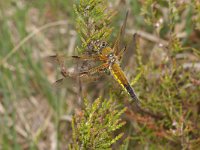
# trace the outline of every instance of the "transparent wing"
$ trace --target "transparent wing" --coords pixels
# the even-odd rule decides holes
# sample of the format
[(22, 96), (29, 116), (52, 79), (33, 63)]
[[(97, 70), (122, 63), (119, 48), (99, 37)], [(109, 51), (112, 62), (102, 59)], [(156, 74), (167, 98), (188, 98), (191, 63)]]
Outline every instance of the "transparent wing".
[(120, 31), (115, 42), (113, 47), (115, 55), (119, 55), (118, 54), (121, 50), (121, 48), (124, 36), (125, 32), (126, 24), (128, 16), (128, 11), (127, 11), (125, 19), (122, 26), (121, 27)]
[(55, 55), (49, 56), (45, 58), (47, 62), (49, 62), (54, 65), (58, 65), (60, 69), (62, 74), (64, 75), (62, 76), (66, 76), (62, 73), (65, 73), (66, 67), (68, 71), (69, 68), (73, 69), (72, 68), (76, 69), (74, 70), (79, 70), (81, 71), (85, 69), (83, 68), (89, 68), (90, 64), (93, 63), (98, 60), (98, 57), (81, 56), (68, 56), (64, 54), (57, 54)]
[(93, 82), (98, 80), (99, 78), (105, 71), (109, 66), (109, 64), (105, 63), (103, 64), (102, 64), (98, 66), (91, 68), (87, 71), (82, 72), (78, 73), (71, 73), (66, 71), (68, 70), (64, 70), (64, 73), (62, 73), (63, 77), (63, 78), (60, 79), (55, 82), (54, 85), (56, 87), (60, 87), (64, 84), (67, 79), (79, 80), (85, 82)]
[(64, 54), (55, 54), (57, 55), (50, 56), (46, 59), (50, 62), (54, 64), (58, 64), (59, 66), (62, 77), (61, 79), (57, 80), (54, 84), (54, 86), (59, 87), (68, 81), (70, 81), (66, 79), (80, 80), (85, 82), (92, 81), (96, 81), (98, 77), (99, 76), (93, 74), (97, 74), (95, 73), (101, 74), (108, 66), (109, 65), (104, 63), (96, 67), (90, 67), (95, 65), (97, 61), (101, 62), (107, 59), (107, 57), (104, 58), (103, 56), (99, 55), (89, 56), (85, 55), (75, 56), (68, 56)]
[(62, 64), (66, 61), (70, 61), (74, 60), (79, 61), (88, 61), (86, 60), (93, 61), (99, 61), (101, 60), (100, 56), (96, 55), (98, 56), (83, 56), (85, 55), (77, 56), (68, 56), (64, 54), (57, 54), (55, 55), (49, 56), (46, 58), (45, 58), (47, 61), (55, 64), (56, 63), (60, 65), (64, 65)]

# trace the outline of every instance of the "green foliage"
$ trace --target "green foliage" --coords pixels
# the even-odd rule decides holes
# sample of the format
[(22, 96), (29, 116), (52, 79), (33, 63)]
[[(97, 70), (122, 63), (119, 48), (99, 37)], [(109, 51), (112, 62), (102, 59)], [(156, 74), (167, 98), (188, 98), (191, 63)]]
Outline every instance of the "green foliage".
[(146, 23), (150, 24), (154, 24), (153, 23), (152, 21), (154, 20), (155, 17), (156, 19), (155, 15), (156, 13), (154, 9), (153, 8), (153, 2), (154, 4), (155, 0), (146, 0), (144, 3), (143, 8), (142, 6), (142, 11), (141, 12), (143, 13), (141, 13), (145, 18)]
[(196, 0), (197, 1), (194, 0), (194, 5), (195, 9), (194, 7), (195, 13), (195, 20), (194, 18), (196, 26), (196, 27), (199, 31), (200, 29), (200, 2)]
[[(85, 102), (85, 106), (82, 117), (77, 115), (73, 117), (72, 123), (73, 133), (73, 142), (70, 146), (70, 149), (78, 150), (79, 149), (95, 149), (93, 150), (100, 149), (110, 149), (113, 144), (123, 136), (123, 132), (117, 135), (117, 136), (113, 134), (126, 123), (119, 118), (125, 112), (125, 108), (121, 110), (117, 109), (117, 105), (115, 104), (113, 100), (106, 100), (102, 101), (99, 97), (91, 106), (86, 99)], [(113, 13), (107, 9), (107, 1), (103, 0), (79, 0), (74, 7), (76, 15), (77, 30), (79, 34), (82, 43), (81, 48), (77, 48), (81, 52), (86, 52), (90, 54), (93, 54), (99, 51), (97, 44), (94, 43), (100, 41), (105, 40), (107, 42), (112, 30), (109, 26), (113, 15)]]
[[(146, 23), (157, 28), (162, 28), (167, 26), (167, 30), (168, 30), (173, 33), (175, 25), (176, 25), (182, 21), (184, 20), (181, 20), (183, 16), (183, 12), (186, 13), (186, 30), (189, 34), (191, 32), (192, 26), (192, 20), (197, 29), (199, 29), (200, 3), (199, 1), (193, 0), (187, 2), (182, 1), (164, 0), (159, 1), (155, 0), (146, 0), (140, 5), (142, 6), (141, 10), (141, 14), (144, 18), (145, 23)], [(166, 23), (163, 24), (163, 20), (166, 20)], [(192, 17), (193, 15), (193, 19)]]
[[(199, 49), (195, 49), (193, 44), (189, 45), (190, 39), (188, 43), (184, 43), (187, 38), (187, 34), (189, 34), (193, 31), (197, 30), (199, 28), (193, 29), (189, 22), (193, 19), (195, 19), (190, 17), (194, 15), (197, 20), (200, 12), (190, 8), (195, 6), (196, 10), (199, 8), (199, 1), (190, 1), (193, 3), (183, 3), (176, 1), (160, 1), (146, 0), (141, 10), (145, 21), (145, 22), (154, 27), (153, 33), (157, 36), (162, 39), (168, 39), (166, 46), (161, 44), (161, 39), (152, 50), (151, 55), (143, 55), (147, 53), (141, 50), (143, 49), (137, 47), (136, 51), (137, 59), (137, 65), (141, 68), (143, 68), (139, 80), (135, 83), (136, 78), (131, 82), (136, 84), (137, 90), (141, 92), (141, 100), (144, 108), (148, 108), (152, 112), (159, 115), (159, 118), (151, 116), (151, 120), (149, 116), (134, 114), (132, 119), (136, 122), (134, 128), (139, 133), (132, 133), (131, 137), (132, 139), (132, 145), (141, 147), (143, 150), (147, 145), (149, 149), (198, 149), (198, 144), (200, 135), (198, 131), (200, 126), (199, 109), (200, 88), (199, 80), (200, 74), (198, 68), (195, 67), (196, 63), (200, 61), (200, 53)], [(184, 38), (180, 38), (178, 33), (182, 32), (186, 33)], [(198, 22), (195, 22), (194, 26), (198, 27)], [(161, 34), (162, 30), (165, 30), (166, 34)], [(166, 10), (162, 12), (160, 8), (165, 9)], [(162, 18), (162, 22), (158, 21)], [(139, 144), (135, 144), (136, 140)], [(194, 37), (198, 39), (200, 37)], [(191, 66), (187, 65), (191, 63)]]
[[(141, 99), (143, 107), (158, 116), (142, 115), (134, 112), (134, 116), (130, 119), (134, 119), (134, 126), (132, 127), (135, 132), (129, 133), (130, 139), (126, 139), (126, 145), (121, 147), (125, 149), (129, 147), (138, 145), (142, 148), (146, 147), (149, 142), (149, 149), (158, 149), (162, 147), (172, 149), (175, 147), (169, 145), (175, 144), (177, 149), (196, 148), (199, 140), (198, 129), (195, 129), (196, 126), (199, 126), (199, 117), (191, 112), (191, 108), (196, 106), (195, 100), (199, 98), (199, 85), (195, 86), (190, 79), (198, 79), (199, 73), (197, 75), (193, 74), (193, 69), (186, 70), (184, 67), (185, 61), (178, 59), (178, 55), (186, 55), (189, 53), (199, 59), (200, 55), (199, 51), (189, 46), (188, 47), (184, 46), (184, 41), (176, 35), (178, 32), (185, 31), (186, 35), (192, 32), (191, 20), (192, 22), (191, 16), (195, 15), (198, 20), (198, 12), (191, 9), (191, 5), (187, 5), (187, 3), (180, 3), (176, 1), (168, 0), (156, 1), (158, 0), (148, 0), (143, 3), (141, 10), (141, 13), (144, 18), (144, 22), (153, 27), (152, 33), (153, 31), (159, 38), (168, 38), (169, 40), (166, 47), (158, 42), (158, 47), (154, 50), (159, 50), (156, 54), (161, 59), (149, 59), (153, 56), (145, 56), (140, 47), (138, 37), (136, 40), (136, 61), (138, 68), (136, 77), (130, 82), (132, 86), (134, 85), (141, 94)], [(93, 104), (95, 109), (90, 108), (86, 116), (79, 120), (74, 119), (73, 123), (74, 135), (73, 144), (76, 143), (72, 148), (79, 149), (81, 144), (86, 149), (89, 147), (96, 148), (93, 144), (85, 145), (85, 143), (95, 143), (90, 140), (94, 139), (93, 134), (98, 135), (98, 131), (103, 129), (92, 124), (87, 128), (87, 122), (97, 122), (90, 119), (90, 115), (95, 116), (93, 110), (97, 110), (96, 106), (100, 106), (98, 101)], [(82, 41), (84, 43), (82, 47), (86, 48), (91, 40), (87, 41), (91, 37), (87, 37), (88, 33), (84, 31), (78, 31), (81, 33), (81, 37), (84, 37)], [(185, 10), (187, 20), (183, 23), (182, 14)], [(95, 126), (94, 133), (90, 129)], [(192, 96), (187, 94), (188, 91), (193, 94)], [(190, 83), (194, 86), (188, 87), (187, 87)], [(177, 25), (182, 24), (182, 29)], [(198, 10), (198, 4), (194, 7)], [(194, 120), (198, 120), (198, 122), (192, 123)], [(84, 129), (89, 130), (86, 133)], [(160, 57), (164, 54), (164, 58)], [(81, 120), (86, 120), (83, 122), (79, 121)], [(79, 26), (81, 21), (78, 21)], [(101, 140), (101, 137), (96, 138)], [(111, 139), (110, 140), (106, 144), (110, 143)], [(138, 13), (140, 12), (136, 11), (134, 12)]]
[(85, 150), (90, 149), (97, 150), (106, 149), (110, 149), (112, 145), (113, 144), (120, 139), (123, 135), (123, 133), (119, 133), (118, 135), (113, 134), (125, 124), (125, 122), (121, 120), (121, 116), (126, 110), (126, 108), (120, 110), (118, 105), (117, 107), (116, 103), (111, 99), (109, 100), (103, 100), (99, 98), (97, 98), (92, 105), (89, 104), (87, 100), (85, 100), (85, 106), (84, 110), (81, 115), (77, 115), (73, 117), (72, 123), (73, 133), (73, 144), (70, 145), (70, 149), (76, 150), (81, 149)]
[(108, 26), (110, 25), (112, 18), (114, 14), (112, 11), (108, 10), (107, 5), (107, 1), (105, 0), (81, 0), (76, 2), (76, 5), (74, 5), (74, 8), (76, 16), (76, 27), (79, 34), (79, 36), (81, 40), (81, 47), (77, 49), (80, 52), (89, 52), (89, 53), (93, 52), (93, 53), (98, 51), (98, 47), (94, 44), (99, 40), (101, 41), (103, 40), (108, 41), (109, 37), (111, 33), (112, 29), (112, 28)]
[[(110, 149), (113, 144), (123, 136), (123, 133), (121, 133), (116, 136), (114, 134), (116, 130), (122, 127), (126, 123), (119, 118), (124, 113), (126, 109), (119, 110), (113, 100), (106, 100), (102, 101), (99, 97), (91, 106), (86, 99), (85, 102), (85, 107), (82, 116), (74, 116), (72, 121), (73, 135), (73, 142), (70, 146), (70, 149), (78, 150), (79, 149), (86, 149), (84, 150), (91, 149)], [(107, 42), (112, 30), (109, 26), (111, 20), (114, 13), (107, 9), (107, 0), (79, 0), (74, 7), (76, 15), (77, 30), (82, 43), (81, 48), (78, 48), (79, 52), (85, 52), (89, 54), (94, 54), (99, 51), (97, 42), (104, 40)]]
[[(98, 99), (92, 104), (86, 102), (83, 112), (70, 118), (79, 103), (76, 96), (78, 90), (74, 80), (68, 81), (65, 89), (60, 88), (55, 90), (51, 84), (60, 77), (55, 76), (57, 68), (43, 61), (43, 57), (48, 56), (56, 50), (69, 50), (68, 56), (72, 55), (77, 34), (73, 31), (73, 8), (76, 12), (77, 28), (81, 44), (79, 48), (81, 52), (92, 53), (90, 45), (99, 40), (108, 40), (114, 26), (110, 26), (114, 13), (106, 8), (108, 1), (110, 6), (119, 9), (124, 1), (77, 0), (76, 5), (72, 7), (73, 0), (30, 1), (20, 0), (0, 1), (0, 72), (0, 149), (56, 149), (65, 149), (70, 142), (70, 149), (91, 148), (97, 146), (109, 149), (113, 148), (126, 150), (131, 149), (163, 149), (172, 150), (187, 149), (198, 150), (200, 141), (200, 73), (199, 69), (200, 51), (200, 37), (199, 33), (200, 27), (200, 0), (190, 0), (186, 1), (180, 0), (127, 0), (131, 5), (127, 25), (126, 40), (130, 39), (136, 28), (141, 41), (136, 47), (135, 51), (127, 49), (124, 58), (128, 67), (123, 69), (140, 100), (143, 108), (157, 115), (142, 114), (133, 110), (128, 111), (124, 114), (123, 106), (118, 107), (118, 103), (124, 103), (129, 97), (121, 92), (112, 78), (105, 78), (88, 86), (89, 97), (93, 99), (97, 94), (102, 93), (106, 96), (116, 96), (118, 101)], [(40, 28), (61, 20), (66, 22), (41, 31)], [(126, 119), (126, 125), (120, 118), (121, 113)], [(121, 147), (122, 132), (126, 138)], [(101, 88), (101, 92), (93, 89), (94, 85)], [(93, 44), (95, 53), (99, 49)], [(33, 36), (24, 42), (23, 41), (32, 34)], [(73, 135), (71, 127), (71, 121), (73, 125)], [(114, 24), (119, 27), (119, 21)], [(34, 31), (40, 31), (33, 35)], [(121, 2), (119, 7), (117, 2)], [(87, 83), (83, 83), (85, 88)]]

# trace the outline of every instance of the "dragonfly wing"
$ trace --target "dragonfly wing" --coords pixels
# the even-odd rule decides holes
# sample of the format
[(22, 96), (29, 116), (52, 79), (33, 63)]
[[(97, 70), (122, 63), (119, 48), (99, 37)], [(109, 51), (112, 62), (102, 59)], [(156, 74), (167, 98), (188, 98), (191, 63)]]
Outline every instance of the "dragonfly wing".
[(55, 88), (62, 87), (62, 86), (64, 83), (65, 78), (60, 78), (62, 79), (59, 79), (53, 83), (53, 87)]
[(124, 37), (126, 25), (127, 20), (128, 16), (128, 11), (127, 11), (125, 19), (122, 26), (121, 27), (120, 31), (115, 42), (113, 47), (115, 55), (118, 55), (119, 51), (120, 53), (122, 42)]
[(85, 55), (77, 56), (68, 56), (64, 54), (56, 54), (56, 55), (45, 57), (46, 61), (50, 62), (50, 63), (59, 65), (60, 69), (61, 67), (61, 71), (68, 67), (69, 66), (76, 64), (81, 68), (78, 69), (77, 67), (77, 69), (81, 71), (85, 69), (83, 68), (89, 68), (90, 65), (93, 64), (98, 61), (104, 61), (108, 58), (100, 55), (90, 56)]
[(66, 78), (68, 77), (66, 77), (59, 79), (53, 83), (53, 87), (58, 88), (63, 87), (66, 85), (64, 84), (69, 85), (69, 82), (74, 81), (80, 81), (85, 83), (89, 83), (98, 81), (102, 76), (104, 74), (100, 73), (97, 75), (92, 75), (84, 74), (83, 76), (83, 74), (79, 76), (77, 76), (79, 75), (75, 76), (71, 77), (73, 76)]
[(55, 82), (54, 85), (55, 87), (59, 87), (62, 86), (67, 79), (80, 80), (86, 82), (90, 82), (98, 80), (98, 79), (103, 72), (104, 74), (105, 68), (106, 70), (109, 66), (109, 64), (105, 63), (103, 64), (102, 64), (96, 67), (90, 68), (89, 70), (80, 72), (81, 73), (70, 73), (65, 70), (63, 77), (63, 78), (60, 79)]
[(48, 61), (49, 59), (51, 63), (51, 60), (59, 62), (59, 60), (63, 60), (61, 61), (66, 60), (73, 60), (71, 59), (76, 60), (80, 60), (84, 61), (88, 60), (93, 61), (102, 61), (100, 60), (105, 59), (98, 55), (91, 56), (85, 55), (75, 56), (77, 55), (71, 56), (69, 56), (65, 54), (57, 54), (55, 55), (54, 55), (47, 57)]
[(109, 65), (108, 63), (104, 63), (96, 67), (94, 67), (92, 68), (87, 71), (89, 75), (92, 75), (96, 73), (100, 73), (105, 71), (105, 69), (108, 69)]

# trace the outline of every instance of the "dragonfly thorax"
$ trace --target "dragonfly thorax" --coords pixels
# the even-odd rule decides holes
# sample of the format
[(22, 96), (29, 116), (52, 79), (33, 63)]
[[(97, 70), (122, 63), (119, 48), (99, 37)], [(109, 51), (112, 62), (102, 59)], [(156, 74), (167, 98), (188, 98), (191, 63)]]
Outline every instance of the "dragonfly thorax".
[(102, 49), (101, 50), (101, 54), (105, 56), (107, 56), (112, 52), (112, 48), (110, 47), (106, 47)]
[(109, 64), (112, 64), (117, 60), (116, 57), (113, 52), (112, 52), (107, 55), (107, 56)]

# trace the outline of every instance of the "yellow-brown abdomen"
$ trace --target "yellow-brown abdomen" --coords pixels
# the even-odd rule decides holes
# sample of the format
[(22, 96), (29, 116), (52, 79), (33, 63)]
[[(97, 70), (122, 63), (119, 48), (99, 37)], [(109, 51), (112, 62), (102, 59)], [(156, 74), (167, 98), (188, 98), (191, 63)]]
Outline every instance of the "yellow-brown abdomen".
[(130, 85), (125, 75), (118, 64), (116, 63), (114, 63), (110, 68), (112, 74), (117, 82), (121, 85), (124, 90), (128, 92), (131, 97), (137, 104), (138, 106), (139, 104), (139, 100), (136, 95), (134, 91)]

